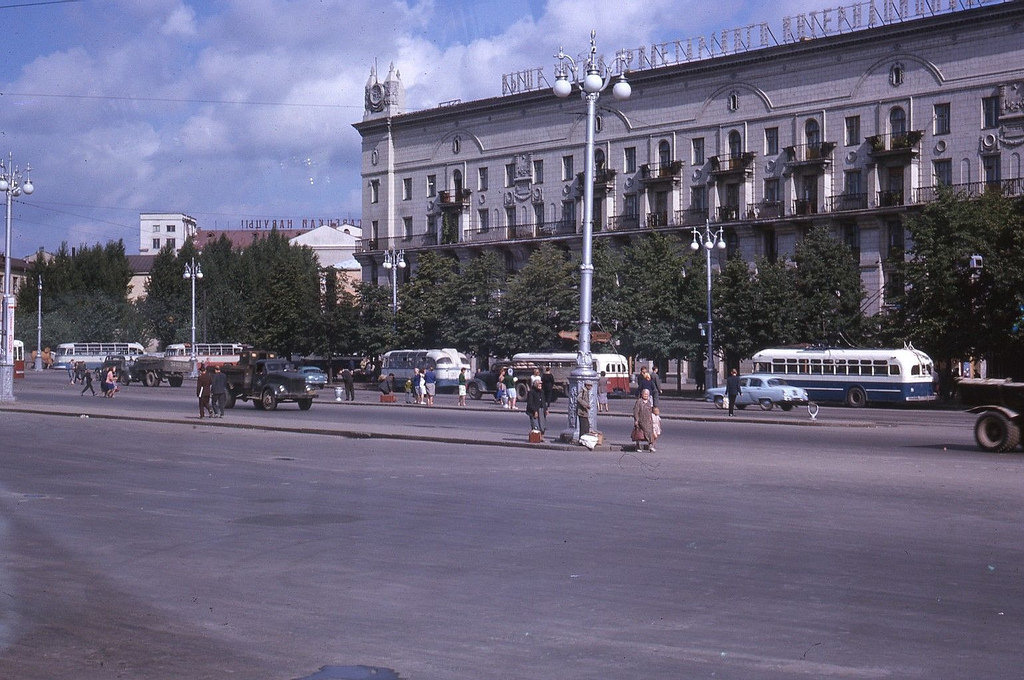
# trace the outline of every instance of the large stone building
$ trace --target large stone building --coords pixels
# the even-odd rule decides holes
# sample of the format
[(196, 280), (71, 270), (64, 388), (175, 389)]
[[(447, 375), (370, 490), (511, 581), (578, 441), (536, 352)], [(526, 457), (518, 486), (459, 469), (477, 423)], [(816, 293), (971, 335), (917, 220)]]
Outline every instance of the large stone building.
[[(1022, 194), (1021, 154), (1024, 134), (1024, 2), (871, 0), (781, 20), (781, 29), (766, 23), (723, 32), (710, 39), (683, 40), (615, 53), (628, 59), (632, 97), (624, 102), (602, 95), (597, 119), (594, 236), (620, 244), (652, 230), (676, 232), (688, 243), (694, 225), (722, 227), (728, 247), (723, 256), (786, 258), (811, 226), (825, 225), (857, 253), (867, 294), (863, 308), (874, 313), (884, 302), (890, 262), (905, 255), (905, 218), (935, 198), (937, 185), (955, 185), (973, 193), (997, 185), (1007, 193)], [(373, 71), (366, 87), (364, 119), (354, 126), (362, 136), (362, 239), (356, 252), (365, 280), (387, 282), (388, 271), (382, 267), (387, 250), (402, 248), (411, 264), (402, 274), (415, 276), (416, 255), (430, 250), (451, 253), (465, 260), (490, 249), (502, 253), (510, 270), (518, 269), (540, 243), (551, 241), (574, 251), (581, 248), (585, 112), (581, 98), (556, 99), (542, 68), (509, 77), (508, 95), (478, 101), (445, 103), (434, 109), (403, 113), (401, 78), (393, 66), (383, 83)]]

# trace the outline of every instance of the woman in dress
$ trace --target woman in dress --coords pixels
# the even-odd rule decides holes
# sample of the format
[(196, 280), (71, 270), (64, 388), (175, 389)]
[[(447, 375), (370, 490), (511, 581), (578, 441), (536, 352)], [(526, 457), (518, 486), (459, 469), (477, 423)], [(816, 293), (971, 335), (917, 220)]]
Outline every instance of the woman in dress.
[[(653, 400), (649, 389), (643, 389), (635, 403), (633, 408), (634, 428), (642, 431), (648, 444), (648, 450), (653, 452), (656, 451), (655, 444), (658, 435), (655, 433), (653, 411), (654, 407)], [(637, 450), (641, 449), (643, 442), (638, 440), (637, 445)]]

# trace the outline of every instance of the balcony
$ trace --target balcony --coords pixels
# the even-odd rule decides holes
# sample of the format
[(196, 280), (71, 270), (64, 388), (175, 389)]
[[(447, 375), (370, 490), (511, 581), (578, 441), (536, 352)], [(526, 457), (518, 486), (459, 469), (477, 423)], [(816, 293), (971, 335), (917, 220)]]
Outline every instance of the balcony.
[(918, 156), (920, 152), (919, 146), (924, 134), (924, 131), (909, 131), (904, 133), (868, 136), (865, 140), (869, 146), (869, 155), (876, 160), (891, 159), (909, 161), (910, 158)]
[(828, 198), (828, 208), (829, 212), (837, 212), (846, 211), (863, 210), (868, 208), (868, 193), (857, 193), (855, 194), (846, 194), (834, 195)]
[(441, 209), (451, 209), (455, 208), (460, 209), (467, 208), (470, 204), (472, 190), (468, 189), (462, 189), (460, 190), (444, 190), (438, 193), (438, 204)]
[(950, 190), (956, 195), (968, 198), (975, 198), (987, 193), (996, 192), (1008, 197), (1017, 197), (1024, 196), (1024, 178), (1019, 177), (1010, 179), (991, 182), (980, 182), (922, 187), (916, 189), (917, 203), (925, 203), (937, 200), (942, 189)]
[(815, 143), (784, 147), (787, 155), (787, 166), (823, 166), (832, 162), (832, 154), (837, 145), (837, 142), (828, 141)]
[(657, 228), (669, 226), (668, 213), (666, 212), (651, 212), (646, 217), (646, 224), (648, 228)]
[(748, 211), (748, 219), (774, 219), (784, 217), (784, 212), (783, 204), (781, 201), (769, 200), (765, 200)]
[(675, 226), (692, 226), (705, 224), (708, 219), (708, 208), (699, 206), (677, 211), (675, 212)]
[(717, 222), (731, 222), (738, 221), (740, 213), (739, 206), (719, 206), (717, 210)]
[(898, 207), (904, 205), (904, 191), (878, 191), (878, 207)]
[(712, 156), (709, 160), (711, 164), (711, 168), (710, 172), (712, 176), (721, 177), (731, 175), (745, 175), (753, 170), (752, 165), (754, 159), (756, 155), (754, 152), (743, 152), (736, 155), (726, 155)]
[(679, 160), (664, 163), (644, 164), (640, 166), (640, 180), (643, 186), (647, 187), (668, 186), (680, 184), (683, 165), (683, 161)]
[(621, 216), (617, 216), (610, 219), (609, 228), (614, 231), (626, 231), (639, 229), (639, 215), (623, 215)]
[(798, 199), (794, 201), (794, 209), (793, 214), (797, 216), (806, 216), (818, 214), (818, 206), (816, 200), (804, 199)]
[[(597, 191), (606, 191), (614, 189), (614, 185), (617, 174), (616, 169), (604, 168), (595, 169), (594, 178), (594, 186)], [(585, 173), (577, 173), (576, 180), (577, 187), (582, 190), (584, 186), (584, 179)]]

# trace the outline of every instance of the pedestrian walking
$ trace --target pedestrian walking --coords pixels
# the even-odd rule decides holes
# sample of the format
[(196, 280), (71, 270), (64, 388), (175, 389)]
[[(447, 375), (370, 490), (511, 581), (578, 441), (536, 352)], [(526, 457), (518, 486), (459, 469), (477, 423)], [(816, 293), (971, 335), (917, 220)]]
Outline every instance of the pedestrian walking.
[(601, 371), (599, 377), (597, 384), (597, 394), (598, 412), (609, 412), (608, 393), (608, 381), (605, 371)]
[(228, 384), (227, 375), (221, 372), (220, 366), (214, 366), (211, 384), (211, 394), (212, 408), (214, 417), (223, 418), (225, 413), (225, 409), (228, 393)]
[(466, 406), (467, 388), (467, 383), (466, 368), (461, 368), (458, 379), (458, 406)]
[(93, 386), (93, 382), (92, 373), (89, 371), (85, 371), (84, 374), (83, 381), (85, 386), (83, 388), (80, 395), (84, 395), (87, 390), (91, 392), (92, 396), (96, 396), (95, 390)]
[(591, 406), (591, 395), (592, 383), (585, 383), (577, 396), (575, 407), (579, 426), (579, 435), (591, 434), (590, 418)]
[(210, 404), (212, 384), (212, 377), (209, 372), (204, 368), (200, 373), (198, 377), (196, 391), (199, 402), (199, 418), (202, 419), (205, 413), (212, 418), (212, 410)]
[(729, 416), (734, 416), (734, 409), (735, 401), (741, 393), (740, 381), (736, 369), (732, 369), (726, 381), (726, 398), (728, 402), (728, 408)]
[(546, 430), (545, 405), (542, 386), (540, 381), (533, 383), (527, 394), (525, 410), (530, 420), (531, 430), (544, 434)]
[(640, 370), (640, 374), (637, 380), (638, 386), (638, 393), (646, 389), (649, 391), (654, 405), (658, 405), (659, 397), (658, 397), (660, 390), (658, 384), (646, 366), (642, 366)]
[(109, 398), (113, 398), (117, 390), (116, 380), (112, 366), (107, 370), (105, 378), (101, 387), (105, 397)]
[(547, 416), (550, 405), (554, 399), (554, 394), (555, 380), (550, 365), (545, 367), (544, 371), (541, 377), (541, 381), (545, 402), (545, 416)]
[(353, 371), (347, 366), (341, 371), (341, 376), (344, 388), (346, 401), (355, 401), (354, 392), (354, 378)]
[(500, 369), (496, 384), (495, 401), (503, 407), (501, 408), (508, 408), (508, 395), (505, 383), (506, 368)]
[(657, 437), (654, 426), (654, 403), (649, 389), (642, 389), (633, 407), (633, 416), (634, 420), (633, 429), (634, 433), (632, 437), (637, 444), (637, 451), (641, 450), (645, 440), (648, 444), (648, 451), (656, 451), (655, 444)]

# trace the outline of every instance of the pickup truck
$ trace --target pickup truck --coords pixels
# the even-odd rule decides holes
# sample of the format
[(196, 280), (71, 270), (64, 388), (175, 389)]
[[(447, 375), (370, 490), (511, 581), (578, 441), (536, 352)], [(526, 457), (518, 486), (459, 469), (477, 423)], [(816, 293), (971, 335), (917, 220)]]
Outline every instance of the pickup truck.
[(227, 376), (228, 384), (227, 408), (233, 408), (237, 400), (251, 400), (256, 408), (263, 410), (274, 410), (279, 402), (296, 402), (301, 410), (309, 410), (318, 392), (316, 385), (307, 383), (305, 376), (297, 371), (293, 364), (271, 352), (256, 350), (247, 350), (242, 353), (238, 364), (231, 366), (222, 366), (220, 371)]

